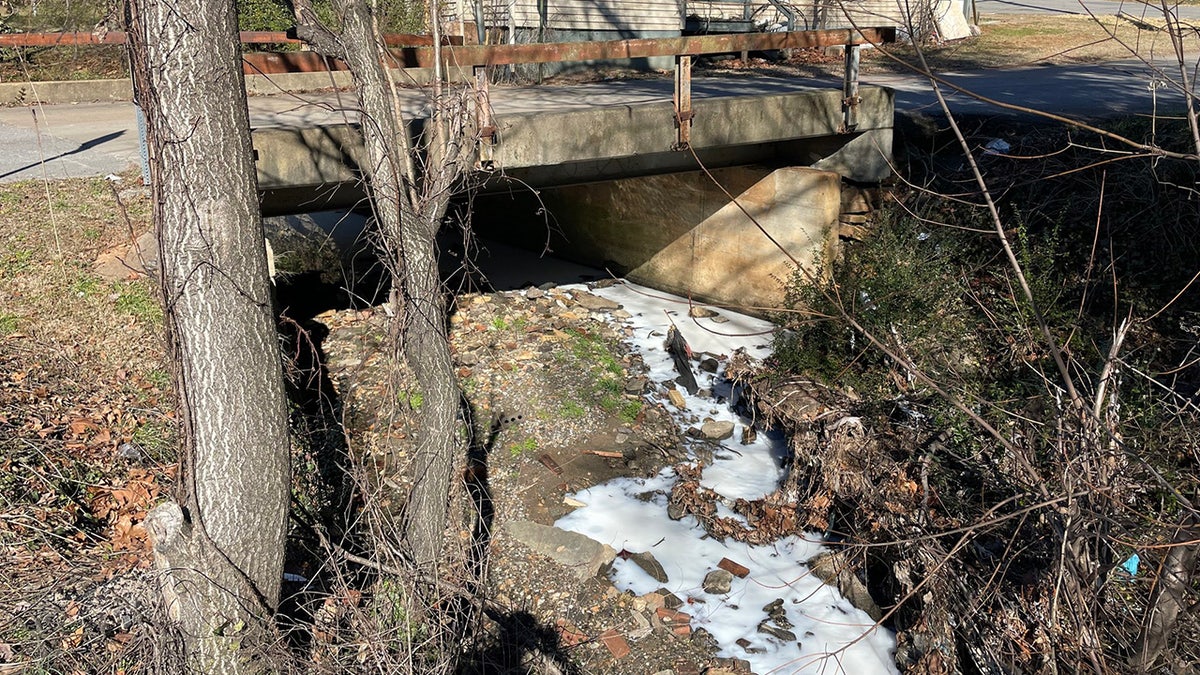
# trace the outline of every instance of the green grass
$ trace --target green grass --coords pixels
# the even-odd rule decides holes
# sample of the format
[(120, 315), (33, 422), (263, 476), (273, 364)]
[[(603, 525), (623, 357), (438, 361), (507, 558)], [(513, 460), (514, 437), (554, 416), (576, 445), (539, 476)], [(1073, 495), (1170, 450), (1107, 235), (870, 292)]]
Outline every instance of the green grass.
[(100, 287), (100, 283), (98, 279), (85, 273), (71, 283), (70, 291), (73, 296), (81, 298), (87, 298), (94, 297), (97, 293)]
[(162, 322), (162, 310), (157, 296), (148, 280), (144, 279), (115, 285), (115, 292), (117, 296), (115, 302), (116, 309), (146, 323), (153, 324), (158, 324)]
[(0, 313), (0, 336), (7, 336), (16, 333), (19, 325), (19, 318), (15, 315), (4, 313)]
[(587, 412), (586, 408), (576, 400), (571, 400), (564, 403), (561, 407), (562, 416), (567, 419), (574, 420), (582, 419), (586, 416)]
[(34, 252), (32, 249), (20, 248), (11, 248), (0, 255), (0, 276), (11, 277), (16, 275), (29, 269), (34, 259)]
[(564, 400), (557, 408), (563, 419), (572, 420), (586, 418), (590, 406), (585, 402), (595, 402), (594, 406), (605, 413), (616, 416), (626, 423), (632, 423), (640, 412), (642, 405), (641, 400), (627, 397), (624, 392), (625, 372), (615, 346), (601, 336), (578, 330), (567, 330), (570, 337), (565, 349), (556, 353), (556, 358), (566, 370), (584, 373), (573, 386), (564, 387), (560, 394)]
[(174, 456), (173, 448), (175, 441), (175, 429), (174, 425), (165, 420), (153, 418), (137, 427), (132, 436), (132, 442), (139, 447), (150, 457), (157, 461), (167, 461)]
[(527, 437), (521, 441), (509, 444), (509, 452), (513, 457), (517, 457), (523, 454), (535, 452), (538, 448), (538, 443), (536, 439), (532, 437)]
[(156, 388), (166, 390), (172, 383), (172, 377), (170, 373), (162, 369), (155, 369), (148, 372), (144, 379)]

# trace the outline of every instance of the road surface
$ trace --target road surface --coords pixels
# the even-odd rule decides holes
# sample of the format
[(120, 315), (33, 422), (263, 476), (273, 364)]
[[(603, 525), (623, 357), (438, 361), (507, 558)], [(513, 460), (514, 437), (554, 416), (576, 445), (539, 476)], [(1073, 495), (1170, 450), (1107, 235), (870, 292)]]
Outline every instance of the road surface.
[[(139, 135), (133, 106), (128, 103), (100, 103), (0, 109), (0, 183), (34, 179), (105, 175), (120, 172), (140, 163)], [(1173, 77), (1167, 67), (1157, 75), (1138, 62), (1127, 61), (1097, 65), (1055, 66), (946, 74), (949, 80), (986, 97), (1067, 116), (1092, 118), (1179, 109), (1181, 97), (1162, 85), (1162, 76)], [(496, 109), (512, 111), (604, 105), (627, 105), (656, 100), (670, 100), (672, 83), (666, 79), (625, 81), (568, 86), (494, 88), (493, 102)], [(352, 112), (340, 112), (354, 105), (351, 94), (334, 94), (251, 97), (249, 101), (254, 126), (308, 125), (355, 119)], [(744, 78), (695, 78), (693, 96), (765, 94), (803, 87), (840, 87), (839, 81), (750, 77)], [(915, 75), (875, 75), (863, 78), (863, 84), (878, 84), (895, 88), (897, 110), (941, 115), (928, 82)], [(967, 114), (1009, 116), (1021, 114), (953, 93), (949, 98), (954, 112)], [(410, 90), (405, 99), (406, 114), (417, 115), (425, 105), (421, 90)]]
[[(1096, 15), (1115, 15), (1122, 13), (1138, 18), (1162, 20), (1162, 11), (1155, 6), (1135, 1), (1104, 0), (1025, 0), (976, 0), (978, 10), (981, 15), (996, 14), (1062, 14), (1086, 16), (1090, 13)], [(1181, 5), (1172, 8), (1180, 19), (1189, 20), (1200, 19), (1200, 6), (1188, 5)]]

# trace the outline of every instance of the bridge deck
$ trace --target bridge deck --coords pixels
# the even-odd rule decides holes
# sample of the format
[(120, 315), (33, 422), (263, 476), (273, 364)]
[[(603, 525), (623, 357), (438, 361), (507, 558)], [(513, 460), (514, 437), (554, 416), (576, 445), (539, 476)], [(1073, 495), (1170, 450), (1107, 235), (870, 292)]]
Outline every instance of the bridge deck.
[[(492, 90), (492, 102), (498, 134), (494, 154), (496, 168), (543, 185), (697, 168), (691, 153), (671, 150), (677, 140), (672, 103), (672, 83), (667, 80), (644, 80), (567, 86), (505, 87)], [(852, 134), (838, 132), (843, 122), (841, 90), (785, 78), (697, 78), (692, 82), (694, 117), (690, 143), (703, 160), (718, 165), (744, 163), (777, 156), (780, 146), (803, 139), (825, 139), (821, 147), (792, 162), (810, 165), (865, 136), (872, 136), (872, 144), (861, 143), (863, 156), (833, 169), (858, 180), (878, 180), (887, 163), (877, 159), (883, 144), (883, 157), (890, 156), (890, 132), (893, 122), (893, 98), (889, 89), (862, 86), (858, 125)], [(357, 182), (361, 147), (351, 94), (252, 99), (260, 185), (265, 191), (293, 191), (318, 186)], [(403, 99), (403, 114), (413, 120), (425, 117), (429, 101), (421, 90), (411, 90)]]

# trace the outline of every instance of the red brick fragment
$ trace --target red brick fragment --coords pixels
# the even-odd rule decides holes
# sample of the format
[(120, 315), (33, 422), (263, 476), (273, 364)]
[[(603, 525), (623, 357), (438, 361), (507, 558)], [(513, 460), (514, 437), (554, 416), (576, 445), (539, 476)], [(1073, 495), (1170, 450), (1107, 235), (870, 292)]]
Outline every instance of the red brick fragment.
[(718, 564), (718, 567), (729, 572), (739, 578), (745, 578), (749, 573), (749, 568), (727, 558), (723, 558)]
[(574, 647), (588, 640), (588, 636), (577, 627), (561, 618), (556, 621), (556, 630), (559, 636), (559, 641), (562, 646), (567, 647)]
[(599, 639), (616, 659), (621, 659), (628, 655), (631, 651), (629, 646), (625, 639), (614, 629), (609, 629), (600, 635)]
[(679, 625), (689, 625), (692, 617), (688, 614), (663, 607), (656, 609), (656, 615), (663, 624), (670, 628)]

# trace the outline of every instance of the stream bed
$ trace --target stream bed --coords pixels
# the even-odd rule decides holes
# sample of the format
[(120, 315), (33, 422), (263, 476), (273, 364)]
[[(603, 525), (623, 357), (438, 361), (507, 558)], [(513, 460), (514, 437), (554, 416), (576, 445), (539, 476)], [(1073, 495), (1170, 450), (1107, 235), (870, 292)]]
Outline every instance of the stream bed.
[[(752, 545), (710, 537), (692, 516), (671, 520), (666, 505), (677, 476), (669, 466), (650, 479), (618, 478), (572, 495), (584, 505), (556, 522), (559, 528), (581, 533), (625, 553), (650, 552), (669, 578), (664, 585), (627, 556), (617, 556), (610, 577), (617, 588), (641, 595), (665, 587), (685, 602), (678, 610), (690, 616), (692, 630), (704, 629), (720, 643), (720, 656), (748, 660), (755, 673), (842, 673), (864, 675), (898, 672), (893, 665), (894, 635), (812, 574), (804, 563), (823, 551), (821, 534), (785, 537), (769, 545)], [(624, 322), (632, 329), (631, 348), (642, 356), (652, 382), (672, 382), (678, 374), (663, 343), (670, 325), (675, 325), (694, 352), (724, 358), (740, 347), (758, 359), (769, 354), (773, 323), (723, 310), (714, 318), (691, 318), (687, 299), (626, 282), (590, 291), (620, 304), (633, 316)], [(713, 453), (713, 462), (704, 467), (702, 486), (720, 494), (726, 500), (760, 498), (776, 489), (785, 474), (786, 440), (777, 434), (760, 432), (752, 442), (742, 445), (741, 430), (752, 422), (733, 411), (728, 402), (736, 397), (718, 373), (697, 372), (698, 385), (713, 394), (707, 398), (678, 389), (686, 406), (683, 410), (657, 394), (648, 395), (668, 408), (685, 431), (707, 420), (733, 423), (736, 432)], [(744, 577), (733, 576), (727, 593), (706, 593), (705, 578), (725, 558), (749, 569)], [(718, 502), (719, 516), (740, 517)]]

